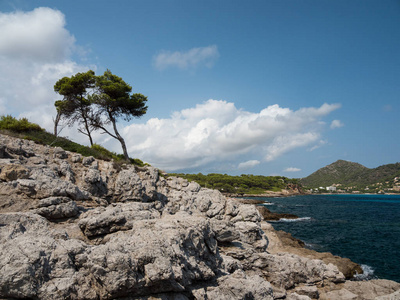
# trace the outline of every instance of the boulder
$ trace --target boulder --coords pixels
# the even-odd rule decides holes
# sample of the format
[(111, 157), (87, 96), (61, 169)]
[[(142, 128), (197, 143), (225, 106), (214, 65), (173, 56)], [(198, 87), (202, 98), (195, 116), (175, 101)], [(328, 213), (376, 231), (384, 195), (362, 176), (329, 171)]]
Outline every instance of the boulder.
[(67, 197), (51, 197), (43, 199), (38, 201), (38, 208), (32, 211), (48, 219), (52, 220), (57, 219), (61, 219), (75, 217), (79, 214), (79, 210), (77, 206), (76, 202)]
[(257, 300), (274, 300), (272, 286), (258, 275), (246, 276), (242, 271), (237, 271), (230, 276), (224, 276), (217, 279), (217, 286), (201, 288), (193, 291), (194, 299), (209, 299), (232, 300), (252, 299)]
[(122, 230), (128, 230), (133, 228), (133, 223), (138, 220), (153, 219), (160, 218), (160, 214), (158, 210), (155, 209), (153, 204), (143, 203), (132, 202), (128, 203), (118, 203), (105, 207), (98, 207), (88, 211), (81, 216), (78, 224), (84, 234), (89, 237), (101, 236)]

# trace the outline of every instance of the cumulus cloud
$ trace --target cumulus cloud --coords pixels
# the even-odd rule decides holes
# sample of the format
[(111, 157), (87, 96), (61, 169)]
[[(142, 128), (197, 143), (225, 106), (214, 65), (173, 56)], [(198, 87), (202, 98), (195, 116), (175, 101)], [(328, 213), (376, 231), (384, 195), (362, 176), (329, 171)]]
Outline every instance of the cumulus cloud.
[[(163, 119), (153, 118), (142, 124), (132, 124), (122, 129), (128, 145), (128, 150), (133, 157), (138, 157), (151, 164), (167, 171), (192, 168), (212, 164), (232, 162), (246, 155), (252, 155), (256, 159), (242, 163), (241, 167), (255, 165), (257, 161), (273, 161), (283, 154), (298, 148), (311, 145), (319, 140), (323, 126), (321, 119), (328, 114), (341, 106), (336, 104), (324, 104), (320, 107), (310, 107), (294, 111), (288, 108), (282, 108), (278, 105), (271, 105), (257, 113), (248, 112), (242, 109), (237, 109), (233, 103), (225, 101), (211, 99), (192, 108), (173, 113), (170, 118)], [(114, 151), (119, 151), (118, 146), (114, 144)]]
[(239, 163), (238, 168), (239, 169), (249, 169), (255, 166), (260, 164), (260, 161), (256, 160), (250, 160), (245, 162)]
[(331, 123), (330, 128), (333, 129), (342, 127), (345, 125), (339, 120), (333, 120)]
[(69, 59), (76, 46), (74, 37), (65, 28), (65, 17), (60, 11), (43, 7), (27, 12), (0, 13), (0, 70), (0, 113), (5, 114), (11, 114), (16, 117), (25, 116), (49, 130), (52, 128), (52, 117), (55, 113), (54, 102), (61, 96), (54, 94), (53, 87), (56, 81), (65, 76), (69, 76), (78, 72), (90, 69)]
[(0, 32), (3, 32), (0, 36), (0, 54), (9, 58), (24, 59), (47, 62), (51, 61), (56, 62), (65, 59), (69, 54), (75, 42), (75, 38), (64, 28), (65, 24), (65, 16), (59, 11), (48, 8), (42, 7), (29, 12), (0, 13)]
[(183, 70), (195, 68), (199, 66), (205, 66), (211, 68), (219, 57), (218, 49), (216, 45), (210, 45), (212, 46), (205, 47), (193, 48), (187, 51), (177, 51), (173, 52), (167, 51), (163, 51), (156, 55), (153, 59), (153, 65), (156, 69), (161, 70), (172, 67), (175, 67)]
[(284, 172), (297, 172), (301, 171), (301, 169), (293, 167), (289, 167), (285, 169)]

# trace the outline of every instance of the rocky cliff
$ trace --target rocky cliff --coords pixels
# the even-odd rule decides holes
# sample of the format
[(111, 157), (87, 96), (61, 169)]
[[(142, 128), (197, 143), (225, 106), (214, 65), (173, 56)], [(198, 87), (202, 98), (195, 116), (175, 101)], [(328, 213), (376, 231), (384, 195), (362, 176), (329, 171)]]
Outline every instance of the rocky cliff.
[(282, 241), (269, 224), (264, 221), (254, 205), (243, 204), (223, 196), (218, 191), (202, 188), (196, 183), (177, 178), (163, 179), (154, 167), (140, 168), (129, 165), (117, 165), (112, 162), (102, 161), (27, 141), (0, 135), (0, 299), (230, 299), (375, 299), (391, 299), (399, 294), (400, 284), (385, 280), (362, 282), (347, 281), (336, 265), (302, 255), (291, 253), (279, 246)]

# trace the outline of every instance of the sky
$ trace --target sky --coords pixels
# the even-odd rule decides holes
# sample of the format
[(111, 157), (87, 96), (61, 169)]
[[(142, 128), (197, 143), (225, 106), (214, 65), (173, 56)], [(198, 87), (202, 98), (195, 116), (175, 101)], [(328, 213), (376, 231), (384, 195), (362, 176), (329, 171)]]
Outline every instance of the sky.
[[(108, 69), (133, 87), (133, 92), (148, 96), (148, 111), (143, 117), (126, 122), (119, 119), (118, 127), (126, 142), (129, 154), (167, 172), (275, 175), (297, 178), (306, 177), (318, 169), (341, 159), (356, 162), (370, 168), (400, 161), (400, 1), (338, 0), (255, 0), (251, 1), (225, 0), (214, 1), (170, 0), (67, 1), (63, 0), (0, 0), (0, 115), (11, 115), (18, 118), (25, 117), (52, 133), (56, 113), (54, 102), (62, 98), (54, 92), (53, 86), (60, 78), (93, 69), (98, 76)], [(96, 143), (118, 153), (123, 153), (117, 140), (98, 132), (93, 136)], [(60, 135), (88, 146), (89, 140), (74, 128), (63, 126)]]

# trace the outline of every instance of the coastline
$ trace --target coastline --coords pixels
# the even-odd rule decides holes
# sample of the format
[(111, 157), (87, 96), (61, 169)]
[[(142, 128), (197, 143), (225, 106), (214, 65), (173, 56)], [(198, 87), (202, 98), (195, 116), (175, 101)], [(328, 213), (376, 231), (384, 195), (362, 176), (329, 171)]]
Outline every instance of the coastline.
[(304, 242), (294, 237), (290, 233), (283, 231), (275, 230), (273, 226), (268, 221), (276, 221), (283, 218), (288, 219), (295, 219), (300, 218), (294, 214), (280, 213), (274, 213), (270, 211), (264, 206), (258, 205), (266, 202), (261, 200), (237, 198), (231, 198), (240, 203), (255, 205), (262, 216), (264, 221), (262, 227), (269, 240), (269, 244), (267, 250), (271, 253), (286, 253), (295, 254), (306, 258), (319, 259), (323, 261), (327, 264), (331, 263), (337, 266), (340, 271), (345, 275), (346, 279), (354, 279), (356, 275), (364, 274), (361, 266), (347, 258), (336, 256), (329, 252), (319, 252), (306, 248)]
[[(244, 201), (225, 197), (219, 191), (203, 188), (199, 184), (177, 177), (163, 178), (156, 168), (128, 166), (121, 168), (108, 161), (104, 161), (36, 143), (0, 135), (0, 179), (0, 274), (0, 299), (24, 298), (29, 299), (171, 299), (227, 299), (231, 300), (252, 299), (258, 300), (291, 299), (343, 299), (342, 294), (351, 294), (353, 299), (373, 299), (379, 296), (389, 297), (400, 290), (400, 284), (390, 280), (350, 281), (353, 270), (344, 270), (349, 261), (328, 253), (322, 255), (304, 248), (302, 242), (285, 232), (276, 230), (264, 220), (256, 205), (239, 202)], [(276, 198), (278, 193), (268, 194)], [(284, 192), (281, 196), (291, 194)]]
[[(365, 194), (367, 195), (341, 194), (327, 194), (318, 196), (311, 194), (298, 197), (271, 200), (267, 199), (247, 198), (240, 198), (236, 200), (246, 203), (256, 205), (264, 217), (262, 210), (270, 209), (275, 212), (284, 212), (303, 217), (296, 220), (291, 220), (287, 217), (278, 213), (273, 213), (271, 218), (266, 220), (272, 223), (275, 230), (281, 230), (289, 232), (299, 239), (309, 244), (306, 248), (320, 251), (331, 251), (336, 255), (349, 258), (360, 265), (365, 271), (361, 279), (384, 278), (398, 282), (400, 278), (396, 268), (387, 267), (396, 262), (396, 254), (399, 244), (397, 238), (399, 231), (397, 217), (399, 211), (400, 195)], [(290, 248), (291, 253), (298, 253), (296, 249)], [(381, 253), (378, 257), (373, 253)], [(300, 244), (296, 243), (297, 249)], [(264, 203), (268, 205), (259, 205)]]

